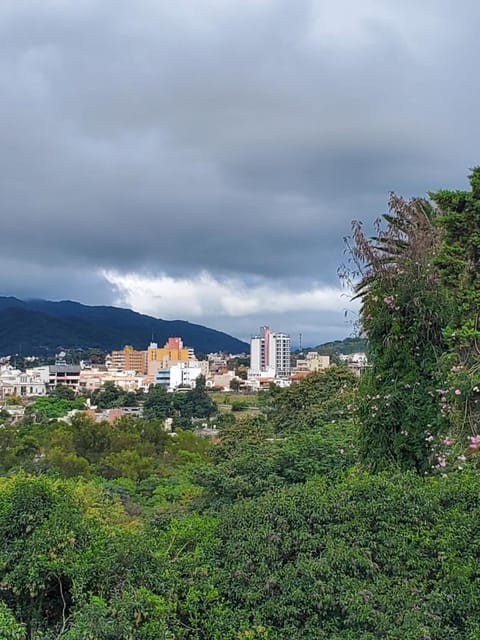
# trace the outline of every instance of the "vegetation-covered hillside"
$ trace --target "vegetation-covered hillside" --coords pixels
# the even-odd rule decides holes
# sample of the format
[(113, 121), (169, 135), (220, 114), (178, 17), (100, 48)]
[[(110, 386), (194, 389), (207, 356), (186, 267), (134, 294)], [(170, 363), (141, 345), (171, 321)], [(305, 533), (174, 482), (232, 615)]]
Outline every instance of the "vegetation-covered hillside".
[(179, 320), (168, 321), (137, 313), (128, 309), (103, 306), (89, 306), (69, 301), (54, 302), (42, 300), (31, 300), (25, 301), (10, 297), (0, 297), (0, 355), (20, 354), (45, 356), (59, 349), (98, 349), (106, 352), (121, 348), (128, 343), (139, 349), (145, 349), (152, 337), (160, 344), (165, 343), (169, 336), (182, 336), (185, 344), (202, 353), (225, 351), (229, 353), (243, 353), (249, 348), (247, 344), (222, 332), (202, 326)]
[(347, 355), (359, 352), (368, 352), (368, 344), (366, 339), (362, 337), (348, 337), (342, 340), (337, 340), (319, 345), (313, 349), (321, 355), (326, 355), (333, 357), (340, 355)]

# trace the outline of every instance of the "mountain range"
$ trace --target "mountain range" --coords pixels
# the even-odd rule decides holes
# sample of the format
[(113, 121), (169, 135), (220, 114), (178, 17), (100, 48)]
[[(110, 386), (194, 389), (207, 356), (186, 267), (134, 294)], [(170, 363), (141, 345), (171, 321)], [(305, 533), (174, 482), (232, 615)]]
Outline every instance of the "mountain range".
[(231, 353), (241, 353), (249, 350), (248, 344), (225, 333), (196, 324), (180, 320), (169, 321), (155, 318), (126, 309), (108, 306), (90, 306), (71, 301), (21, 300), (14, 297), (0, 297), (0, 355), (20, 354), (27, 355), (46, 355), (62, 349), (89, 348), (105, 351), (117, 350), (128, 344), (138, 349), (145, 349), (151, 340), (163, 345), (170, 336), (178, 336), (182, 338), (185, 345), (200, 353), (223, 351)]

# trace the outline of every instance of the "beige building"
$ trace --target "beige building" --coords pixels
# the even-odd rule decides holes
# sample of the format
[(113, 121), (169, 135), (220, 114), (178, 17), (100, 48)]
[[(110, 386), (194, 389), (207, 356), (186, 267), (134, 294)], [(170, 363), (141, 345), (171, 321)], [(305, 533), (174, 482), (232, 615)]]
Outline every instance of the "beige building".
[(107, 371), (96, 369), (89, 369), (87, 370), (82, 370), (80, 374), (78, 388), (80, 393), (85, 392), (99, 390), (106, 382), (112, 382), (121, 389), (128, 392), (131, 391), (135, 392), (140, 389), (148, 389), (147, 378), (144, 374), (140, 374), (133, 370), (129, 371), (116, 370), (112, 369)]
[(221, 388), (224, 390), (230, 390), (230, 384), (233, 379), (236, 378), (234, 371), (228, 371), (221, 374), (214, 374), (210, 376), (207, 380), (206, 385), (209, 388)]
[(329, 367), (330, 365), (330, 357), (328, 356), (319, 355), (317, 352), (308, 352), (304, 359), (298, 359), (296, 365), (294, 369), (294, 373), (305, 372), (311, 373), (316, 372)]

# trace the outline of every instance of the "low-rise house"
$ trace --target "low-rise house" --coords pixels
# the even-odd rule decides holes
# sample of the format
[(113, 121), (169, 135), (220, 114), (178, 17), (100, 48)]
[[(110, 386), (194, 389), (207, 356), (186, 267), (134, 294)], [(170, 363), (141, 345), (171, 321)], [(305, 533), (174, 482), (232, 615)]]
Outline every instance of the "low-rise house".
[(349, 367), (356, 375), (360, 376), (363, 370), (368, 367), (368, 358), (366, 353), (362, 352), (359, 352), (351, 354), (343, 354), (339, 356), (339, 359)]
[(230, 384), (236, 377), (234, 371), (227, 371), (227, 372), (219, 374), (210, 375), (206, 382), (206, 386), (209, 388), (219, 388), (223, 390), (230, 391)]
[(296, 365), (292, 372), (296, 373), (303, 372), (311, 373), (319, 371), (328, 368), (330, 365), (330, 356), (321, 355), (313, 351), (306, 354), (305, 358), (301, 359), (297, 359)]

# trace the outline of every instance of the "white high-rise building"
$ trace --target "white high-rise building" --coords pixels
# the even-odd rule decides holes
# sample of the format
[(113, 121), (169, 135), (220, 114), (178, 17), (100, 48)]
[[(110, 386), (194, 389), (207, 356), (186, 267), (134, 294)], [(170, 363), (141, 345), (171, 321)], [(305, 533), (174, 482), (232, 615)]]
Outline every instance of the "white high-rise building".
[(269, 327), (265, 326), (261, 328), (261, 335), (255, 336), (251, 338), (250, 364), (250, 376), (256, 377), (288, 378), (291, 372), (290, 361), (290, 338), (288, 334), (277, 332), (273, 332)]

